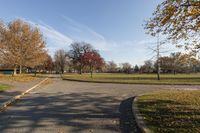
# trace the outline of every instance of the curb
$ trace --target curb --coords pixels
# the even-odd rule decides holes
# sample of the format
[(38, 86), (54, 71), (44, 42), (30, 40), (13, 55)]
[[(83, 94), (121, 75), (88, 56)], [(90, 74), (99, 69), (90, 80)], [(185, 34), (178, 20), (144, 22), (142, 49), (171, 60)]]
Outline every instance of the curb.
[(15, 96), (9, 100), (5, 102), (0, 105), (0, 112), (1, 112), (5, 111), (8, 106), (20, 99), (25, 95), (34, 89), (38, 87), (46, 81), (49, 79), (47, 78), (46, 78), (39, 83), (27, 90), (16, 96)]
[(72, 81), (76, 82), (80, 82), (93, 83), (101, 83), (116, 84), (126, 84), (141, 85), (156, 85), (171, 86), (175, 85), (178, 86), (184, 86), (182, 85), (187, 86), (199, 86), (200, 84), (189, 84), (185, 83), (181, 84), (171, 84), (165, 83), (167, 84), (163, 83), (135, 83), (123, 82), (119, 82), (105, 81), (98, 81), (86, 80), (72, 79), (66, 78), (62, 78), (62, 80)]
[(139, 128), (142, 132), (143, 133), (153, 133), (153, 131), (152, 131), (148, 128), (147, 127), (144, 121), (143, 122), (143, 118), (140, 113), (137, 105), (138, 96), (136, 96), (133, 101), (132, 109), (133, 113), (134, 116), (137, 124)]

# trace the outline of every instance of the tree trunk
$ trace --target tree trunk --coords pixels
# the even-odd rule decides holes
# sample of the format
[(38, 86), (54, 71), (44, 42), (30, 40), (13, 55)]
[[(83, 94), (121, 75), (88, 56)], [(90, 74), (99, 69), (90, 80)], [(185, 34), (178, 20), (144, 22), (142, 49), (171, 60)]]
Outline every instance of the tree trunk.
[(157, 76), (157, 80), (160, 80), (160, 69), (159, 71), (160, 68), (158, 66)]
[(157, 42), (157, 80), (160, 80), (160, 46), (159, 35), (158, 33)]
[(157, 80), (160, 80), (160, 61), (158, 57), (157, 62)]
[(159, 60), (160, 56), (159, 58), (159, 52), (158, 54), (157, 57), (158, 55), (157, 64), (157, 80), (160, 80), (160, 58)]
[(35, 69), (34, 77), (35, 76), (36, 78), (37, 70), (38, 69)]
[(22, 50), (22, 44), (20, 44), (20, 70), (19, 74), (22, 74), (22, 53), (23, 55)]
[(14, 77), (17, 73), (17, 70), (15, 66), (14, 68), (12, 77), (13, 75)]
[(64, 72), (64, 69), (61, 69), (61, 74), (65, 73)]
[(93, 78), (93, 72), (91, 70), (91, 78)]
[(79, 73), (81, 76), (82, 72), (82, 67), (80, 67)]
[(22, 65), (20, 65), (20, 72), (18, 73), (22, 74)]
[(176, 75), (176, 70), (173, 70), (173, 74)]
[(90, 66), (90, 70), (91, 78), (93, 78), (93, 71), (92, 66)]

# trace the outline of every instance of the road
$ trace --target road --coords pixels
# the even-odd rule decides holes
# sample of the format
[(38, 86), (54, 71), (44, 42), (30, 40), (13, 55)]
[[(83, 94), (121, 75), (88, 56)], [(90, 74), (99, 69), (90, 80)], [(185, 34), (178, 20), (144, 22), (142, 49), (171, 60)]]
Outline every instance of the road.
[(116, 133), (123, 132), (121, 133), (139, 132), (137, 128), (135, 123), (134, 118), (131, 112), (132, 101), (135, 95), (151, 92), (162, 89), (169, 88), (172, 86), (144, 85), (111, 84), (89, 83), (72, 82), (68, 81), (64, 81), (59, 78), (51, 78), (52, 82), (49, 84), (41, 88), (35, 90), (16, 103), (16, 104), (10, 107), (4, 112), (0, 113), (0, 132), (3, 133), (80, 133)]

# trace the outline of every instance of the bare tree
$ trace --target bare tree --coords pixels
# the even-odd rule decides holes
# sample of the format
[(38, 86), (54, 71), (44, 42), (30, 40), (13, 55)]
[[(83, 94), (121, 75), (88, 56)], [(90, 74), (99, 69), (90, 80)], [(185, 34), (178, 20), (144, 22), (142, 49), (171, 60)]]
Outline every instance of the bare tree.
[(132, 67), (130, 63), (126, 62), (127, 63), (122, 63), (122, 71), (126, 73), (130, 74), (132, 70)]
[(63, 74), (65, 69), (66, 64), (67, 66), (68, 59), (67, 52), (65, 50), (61, 49), (59, 51), (58, 49), (55, 53), (54, 58), (55, 62), (55, 66), (58, 70), (60, 72)]
[(117, 72), (117, 65), (114, 61), (110, 61), (106, 63), (106, 65), (107, 71), (112, 73)]
[(160, 62), (161, 54), (169, 52), (171, 50), (166, 50), (166, 48), (164, 48), (164, 43), (165, 45), (167, 41), (165, 40), (160, 40), (160, 36), (159, 31), (160, 33), (159, 29), (156, 34), (157, 38), (157, 41), (154, 43), (151, 44), (156, 44), (155, 46), (151, 47), (148, 48), (152, 51), (153, 56), (154, 55), (150, 60), (154, 58), (157, 58), (155, 59), (156, 61), (155, 66), (157, 74), (157, 80), (160, 80), (160, 75), (161, 71), (160, 64), (161, 66)]

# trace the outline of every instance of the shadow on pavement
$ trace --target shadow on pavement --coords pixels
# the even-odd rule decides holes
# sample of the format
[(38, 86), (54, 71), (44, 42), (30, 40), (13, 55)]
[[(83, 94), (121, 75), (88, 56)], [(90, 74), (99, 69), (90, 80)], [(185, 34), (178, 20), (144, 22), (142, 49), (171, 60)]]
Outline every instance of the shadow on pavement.
[(126, 99), (121, 102), (119, 110), (120, 112), (120, 128), (122, 133), (132, 133), (132, 132), (136, 133), (140, 133), (139, 129), (135, 120), (132, 110), (133, 101), (135, 97), (131, 97), (131, 98)]
[(2, 92), (0, 92), (0, 104), (1, 104), (9, 100), (15, 96), (19, 95), (20, 94), (22, 93), (19, 91), (14, 91), (10, 92), (4, 91)]
[[(89, 132), (90, 129), (92, 129), (104, 132), (115, 132), (130, 133), (132, 132), (137, 133), (138, 131), (134, 119), (133, 115), (131, 111), (133, 98), (131, 98), (121, 101), (118, 97), (110, 96), (106, 96), (105, 94), (97, 93), (86, 92), (82, 93), (81, 92), (65, 94), (60, 92), (52, 94), (44, 93), (36, 94), (32, 97), (28, 97), (19, 102), (13, 107), (6, 111), (7, 112), (0, 113), (0, 133), (5, 132), (12, 131), (16, 129), (23, 129), (23, 132), (36, 132), (40, 129), (48, 127), (52, 128), (51, 127), (52, 122), (54, 126), (68, 128), (67, 130), (71, 132)], [(120, 123), (117, 122), (120, 121)]]

